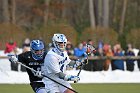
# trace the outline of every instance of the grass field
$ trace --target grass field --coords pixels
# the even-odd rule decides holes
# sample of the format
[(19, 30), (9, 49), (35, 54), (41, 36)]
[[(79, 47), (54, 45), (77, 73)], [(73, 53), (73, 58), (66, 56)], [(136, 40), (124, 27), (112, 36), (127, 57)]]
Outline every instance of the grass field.
[[(73, 88), (77, 91), (79, 92), (77, 93), (140, 93), (140, 84), (72, 84)], [(0, 84), (0, 93), (34, 93), (31, 88), (30, 85), (26, 84)]]

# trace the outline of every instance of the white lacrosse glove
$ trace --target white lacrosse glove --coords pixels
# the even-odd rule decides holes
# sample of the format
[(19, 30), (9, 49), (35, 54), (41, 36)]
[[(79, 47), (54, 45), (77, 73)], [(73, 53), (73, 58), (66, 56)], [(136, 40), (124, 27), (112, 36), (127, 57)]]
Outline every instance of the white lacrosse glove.
[(66, 81), (73, 81), (78, 82), (80, 80), (79, 76), (66, 75), (64, 79)]
[(15, 63), (19, 62), (18, 61), (18, 58), (14, 55), (10, 56), (9, 57), (9, 61)]
[(83, 58), (81, 59), (79, 59), (75, 61), (74, 69), (75, 68), (81, 66), (82, 64), (85, 65), (86, 64), (85, 61), (87, 59)]
[(74, 66), (74, 68), (78, 67), (82, 65), (82, 62), (78, 60), (76, 60)]
[(36, 71), (34, 75), (40, 78), (44, 77), (40, 74), (42, 74), (41, 71)]

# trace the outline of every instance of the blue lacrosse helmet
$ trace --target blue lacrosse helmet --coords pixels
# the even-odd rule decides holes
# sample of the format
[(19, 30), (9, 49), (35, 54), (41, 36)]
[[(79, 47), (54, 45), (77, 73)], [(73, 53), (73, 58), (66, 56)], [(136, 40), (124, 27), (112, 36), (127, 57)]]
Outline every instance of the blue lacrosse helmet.
[(43, 56), (45, 51), (45, 47), (43, 41), (39, 40), (32, 40), (30, 44), (30, 45), (32, 56), (35, 60), (39, 60), (43, 59)]

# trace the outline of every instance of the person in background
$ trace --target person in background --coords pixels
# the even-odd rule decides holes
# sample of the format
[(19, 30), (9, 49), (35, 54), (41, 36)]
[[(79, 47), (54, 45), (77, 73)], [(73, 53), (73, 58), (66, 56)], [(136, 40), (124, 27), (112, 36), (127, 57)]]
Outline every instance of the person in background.
[[(16, 42), (14, 42), (11, 38), (10, 41), (6, 43), (6, 47), (4, 51), (5, 54), (10, 55), (15, 55), (19, 54), (18, 48)], [(19, 69), (19, 65), (14, 63), (11, 63), (10, 66), (11, 66), (11, 70), (16, 71), (20, 70)]]
[(23, 53), (27, 51), (30, 51), (30, 39), (28, 38), (26, 38), (22, 46), (23, 52)]
[[(123, 70), (124, 72), (124, 60), (120, 59), (115, 59), (117, 60), (113, 60), (112, 63), (113, 67), (112, 65), (112, 70)], [(124, 56), (124, 53), (123, 52), (120, 44), (116, 44), (114, 48), (114, 56)]]
[(15, 42), (12, 40), (10, 40), (10, 41), (6, 43), (6, 47), (4, 51), (5, 55), (6, 53), (11, 54), (16, 54), (17, 52), (17, 46), (16, 42)]
[[(112, 49), (111, 50), (111, 45), (107, 44), (106, 45), (105, 43), (103, 48), (105, 56), (110, 57), (112, 57), (114, 55)], [(113, 60), (107, 59), (106, 59), (104, 63), (104, 67), (103, 65), (105, 71), (107, 71), (108, 70), (110, 65), (112, 61)]]
[[(134, 71), (134, 61), (136, 60), (128, 60), (130, 59), (126, 60), (126, 70), (130, 71)], [(133, 49), (131, 44), (129, 44), (128, 43), (127, 48), (125, 52), (125, 56), (135, 56)]]
[(74, 48), (74, 56), (78, 58), (83, 57), (85, 56), (86, 48), (82, 45), (84, 44), (80, 43), (77, 48)]
[[(28, 38), (26, 38), (23, 43), (22, 48), (22, 53), (24, 53), (28, 51), (30, 51), (30, 39)], [(26, 68), (23, 66), (19, 64), (19, 67), (20, 71), (25, 72), (26, 72)]]
[(82, 41), (83, 47), (86, 48), (87, 48), (87, 42), (86, 41)]
[(73, 56), (74, 52), (72, 43), (68, 41), (67, 45), (66, 46), (66, 50), (68, 54), (68, 56)]
[(30, 49), (32, 50), (28, 51), (27, 51), (23, 53), (16, 56), (10, 56), (9, 59), (11, 62), (17, 64), (17, 62), (20, 62), (31, 68), (32, 68), (38, 72), (35, 72), (31, 70), (30, 70), (27, 68), (26, 70), (29, 76), (30, 84), (32, 88), (35, 93), (46, 93), (45, 88), (45, 86), (43, 82), (42, 81), (43, 76), (42, 78), (41, 74), (41, 66), (43, 65), (44, 61), (44, 60), (46, 53), (43, 41), (39, 40), (32, 40), (30, 43)]
[[(103, 69), (103, 65), (105, 60), (103, 59), (99, 59), (101, 60), (94, 60), (93, 63), (93, 71), (102, 71)], [(97, 51), (95, 52), (95, 56), (101, 57), (105, 56), (103, 49), (104, 48), (98, 47)]]

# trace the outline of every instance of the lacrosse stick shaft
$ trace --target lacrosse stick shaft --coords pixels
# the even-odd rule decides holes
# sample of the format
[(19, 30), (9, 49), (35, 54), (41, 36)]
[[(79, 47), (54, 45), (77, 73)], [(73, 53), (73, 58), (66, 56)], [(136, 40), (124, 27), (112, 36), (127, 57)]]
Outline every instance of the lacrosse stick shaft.
[[(66, 86), (59, 82), (58, 82), (55, 80), (43, 74), (41, 74), (42, 76), (47, 78), (60, 85), (74, 92), (74, 93), (78, 93), (78, 92)], [(37, 71), (29, 67), (24, 64), (20, 63), (22, 62), (16, 62), (19, 64), (23, 66), (28, 69), (33, 70), (31, 71), (37, 72)]]
[[(77, 75), (78, 77), (80, 75), (81, 71), (83, 68), (84, 64), (82, 63), (80, 67), (80, 69)], [(87, 64), (88, 62), (88, 56), (87, 58)], [(76, 83), (76, 81), (73, 82)]]

